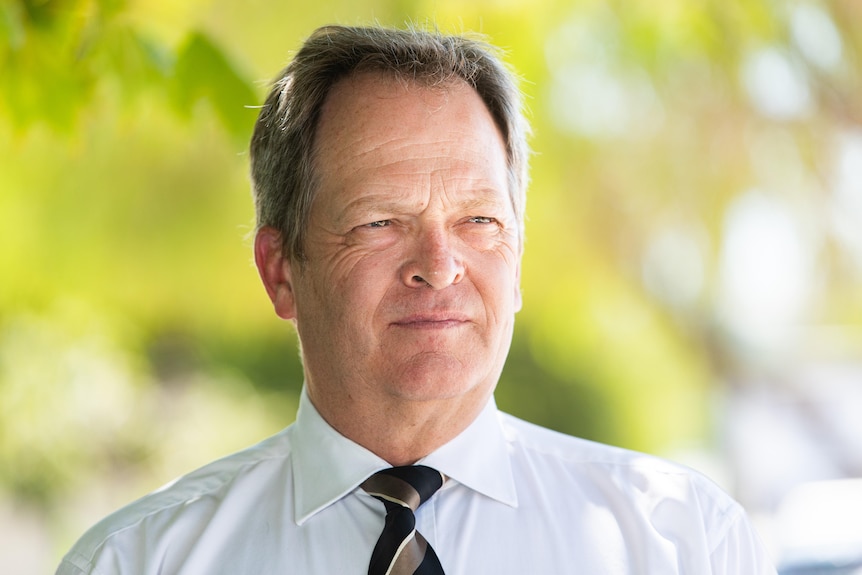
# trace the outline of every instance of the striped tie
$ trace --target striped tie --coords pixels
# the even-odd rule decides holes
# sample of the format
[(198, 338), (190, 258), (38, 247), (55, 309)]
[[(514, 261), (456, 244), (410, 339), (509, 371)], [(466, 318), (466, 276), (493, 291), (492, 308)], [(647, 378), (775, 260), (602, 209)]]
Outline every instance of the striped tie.
[(371, 495), (384, 503), (387, 512), (384, 528), (373, 551), (368, 571), (368, 575), (443, 575), (444, 571), (433, 549), (416, 529), (414, 512), (441, 487), (445, 479), (441, 473), (429, 467), (420, 465), (389, 468), (374, 474), (362, 484), (362, 488)]

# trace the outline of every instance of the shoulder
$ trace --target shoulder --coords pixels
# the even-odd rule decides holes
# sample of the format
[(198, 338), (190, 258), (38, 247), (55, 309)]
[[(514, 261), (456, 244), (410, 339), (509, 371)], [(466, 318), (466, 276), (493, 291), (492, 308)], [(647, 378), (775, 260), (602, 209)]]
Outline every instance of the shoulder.
[(574, 437), (532, 424), (501, 412), (501, 423), (510, 446), (516, 472), (527, 473), (536, 476), (550, 488), (574, 490), (591, 499), (610, 503), (621, 501), (643, 510), (672, 509), (682, 510), (709, 523), (715, 532), (722, 532), (744, 514), (740, 505), (719, 486), (703, 474), (686, 466), (652, 455)]
[(569, 463), (575, 465), (589, 463), (626, 466), (646, 463), (651, 466), (657, 465), (667, 470), (680, 470), (681, 466), (654, 456), (565, 434), (518, 418), (503, 412), (498, 412), (502, 428), (507, 440), (515, 449), (531, 457), (556, 461), (562, 464)]
[(684, 572), (736, 573), (741, 565), (746, 573), (775, 573), (741, 505), (714, 482), (698, 471), (659, 457), (577, 438), (534, 425), (505, 414), (499, 416), (508, 445), (520, 509), (537, 511), (541, 517), (569, 526), (588, 517), (590, 534), (599, 550), (616, 542), (621, 549), (648, 548), (673, 563), (689, 566)]
[[(261, 496), (274, 485), (286, 486), (291, 452), (289, 427), (283, 431), (255, 445), (211, 463), (177, 479), (107, 516), (88, 530), (66, 555), (58, 573), (95, 573), (97, 560), (105, 562), (103, 555), (122, 554), (122, 545), (133, 541), (136, 546), (147, 540), (155, 544), (170, 532), (174, 536), (180, 537), (198, 530), (211, 521), (221, 503), (240, 494), (244, 497)], [(126, 549), (127, 554), (147, 553), (152, 550), (138, 549)], [(119, 557), (107, 561), (122, 561)]]
[(563, 466), (570, 465), (576, 468), (586, 465), (605, 466), (609, 468), (642, 468), (652, 470), (658, 473), (673, 475), (698, 476), (697, 472), (687, 467), (656, 456), (589, 440), (565, 434), (525, 421), (503, 412), (499, 412), (501, 424), (507, 441), (514, 451), (536, 460), (543, 460)]

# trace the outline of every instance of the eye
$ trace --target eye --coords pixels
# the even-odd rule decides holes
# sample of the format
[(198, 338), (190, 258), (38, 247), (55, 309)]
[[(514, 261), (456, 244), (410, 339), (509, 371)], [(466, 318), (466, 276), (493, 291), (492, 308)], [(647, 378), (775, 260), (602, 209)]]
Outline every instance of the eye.
[(495, 218), (489, 217), (477, 216), (469, 218), (470, 223), (488, 224), (496, 222)]
[(379, 220), (364, 225), (363, 227), (370, 228), (381, 228), (390, 226), (393, 222), (390, 220)]

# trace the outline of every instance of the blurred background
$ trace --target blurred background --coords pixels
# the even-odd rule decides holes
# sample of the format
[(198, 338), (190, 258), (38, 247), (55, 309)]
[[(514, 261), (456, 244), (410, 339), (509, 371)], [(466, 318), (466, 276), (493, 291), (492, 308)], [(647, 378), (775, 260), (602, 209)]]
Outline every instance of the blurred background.
[(523, 277), (524, 306), (496, 400), (508, 412), (571, 434), (669, 457), (705, 472), (746, 505), (774, 556), (789, 572), (808, 563), (851, 565), (862, 548), (862, 91), (862, 4), (854, 0), (480, 0), (336, 0), (324, 2), (241, 0), (0, 0), (0, 561), (11, 574), (51, 573), (63, 552), (100, 516), (196, 467), (275, 433), (293, 420), (302, 379), (293, 328), (275, 318), (252, 263), (249, 236), (253, 215), (247, 175), (247, 140), (268, 83), (308, 33), (322, 24), (429, 24), (447, 32), (478, 31), (502, 48), (521, 78), (535, 134)]

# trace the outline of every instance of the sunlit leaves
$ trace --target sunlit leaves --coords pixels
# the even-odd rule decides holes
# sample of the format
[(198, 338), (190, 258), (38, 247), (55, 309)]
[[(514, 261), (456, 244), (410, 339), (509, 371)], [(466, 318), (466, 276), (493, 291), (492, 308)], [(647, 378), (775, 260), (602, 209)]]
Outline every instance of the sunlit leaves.
[(19, 50), (23, 44), (25, 37), (23, 8), (19, 3), (13, 2), (9, 2), (0, 5), (0, 45), (5, 46), (12, 50)]
[(60, 129), (70, 129), (81, 103), (89, 95), (92, 83), (86, 74), (80, 74), (80, 63), (75, 60), (76, 39), (80, 33), (80, 24), (72, 15), (76, 2), (14, 2), (2, 5), (3, 43), (0, 47), (0, 113), (21, 127), (38, 122), (46, 122)]
[(172, 93), (176, 104), (181, 111), (189, 114), (196, 103), (202, 99), (209, 102), (227, 128), (238, 140), (245, 141), (250, 134), (257, 110), (252, 109), (257, 100), (256, 95), (250, 86), (216, 44), (207, 36), (199, 32), (193, 32), (179, 52), (172, 76)]
[(218, 44), (201, 31), (191, 30), (179, 49), (159, 43), (133, 24), (124, 11), (125, 3), (120, 0), (48, 2), (19, 1), (0, 6), (0, 67), (0, 115), (24, 132), (35, 124), (46, 124), (59, 132), (69, 132), (79, 126), (81, 114), (112, 104), (105, 98), (115, 98), (122, 106), (149, 92), (170, 92), (178, 111), (187, 117), (200, 101), (208, 101), (228, 132), (239, 141), (247, 139), (255, 115), (247, 110), (256, 103), (256, 91)]

